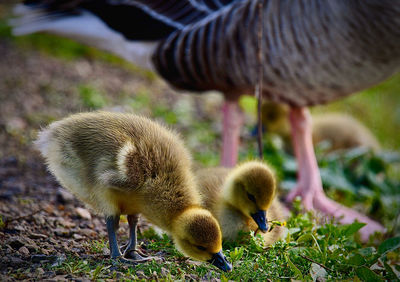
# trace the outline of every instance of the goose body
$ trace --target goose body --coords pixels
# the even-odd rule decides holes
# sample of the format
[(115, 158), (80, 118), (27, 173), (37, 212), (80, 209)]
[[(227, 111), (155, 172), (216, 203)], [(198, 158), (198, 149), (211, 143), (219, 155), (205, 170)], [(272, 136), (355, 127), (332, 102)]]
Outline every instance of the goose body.
[[(345, 223), (358, 220), (368, 224), (362, 230), (365, 239), (375, 231), (384, 231), (383, 227), (360, 214), (350, 210), (328, 199), (324, 194), (311, 139), (311, 118), (306, 106), (328, 102), (346, 96), (380, 82), (399, 71), (400, 67), (400, 0), (334, 0), (330, 1), (251, 0), (184, 0), (180, 1), (136, 0), (78, 0), (74, 1), (58, 0), (29, 0), (15, 11), (21, 16), (13, 22), (15, 35), (41, 31), (55, 33), (74, 38), (113, 52), (131, 61), (140, 63), (155, 70), (172, 85), (178, 88), (196, 91), (220, 90), (226, 98), (223, 108), (223, 131), (222, 164), (228, 167), (234, 166), (237, 161), (240, 131), (243, 119), (238, 103), (239, 95), (252, 93), (258, 78), (259, 61), (256, 51), (261, 50), (263, 57), (263, 95), (272, 101), (290, 104), (290, 121), (296, 155), (299, 164), (298, 185), (286, 200), (291, 201), (297, 196), (301, 196), (306, 209), (316, 209), (339, 218)], [(257, 32), (262, 25), (262, 44), (258, 46)]]
[(258, 225), (259, 220), (254, 218), (254, 214), (259, 210), (266, 210), (266, 220), (271, 221), (284, 221), (283, 207), (275, 197), (275, 180), (272, 172), (264, 163), (253, 161), (243, 163), (232, 169), (222, 167), (201, 169), (196, 172), (196, 177), (199, 184), (198, 187), (202, 200), (202, 205), (214, 215), (218, 220), (221, 227), (223, 240), (236, 240), (240, 231), (248, 232), (253, 231), (262, 234), (265, 244), (271, 244), (280, 239), (283, 234), (283, 228), (279, 227), (275, 227), (269, 232), (259, 232), (263, 227)]
[(324, 103), (350, 94), (375, 84), (400, 70), (400, 1), (387, 0), (349, 1), (344, 0), (324, 1), (251, 0), (221, 1), (155, 1), (134, 0), (130, 1), (90, 0), (69, 1), (59, 0), (33, 0), (18, 8), (16, 12), (22, 15), (15, 23), (14, 33), (21, 34), (42, 31), (61, 34), (113, 52), (131, 61), (154, 69), (170, 83), (176, 87), (195, 91), (220, 90), (229, 100), (245, 93), (252, 93), (257, 80), (257, 33), (259, 22), (258, 2), (262, 4), (263, 39), (262, 37), (264, 95), (273, 101), (282, 102), (298, 107)]
[(180, 139), (173, 133), (148, 119), (129, 114), (122, 114), (102, 112), (77, 114), (53, 123), (46, 129), (40, 132), (36, 144), (44, 157), (50, 170), (62, 185), (95, 210), (105, 215), (110, 242), (111, 256), (117, 258), (121, 257), (115, 235), (121, 213), (127, 215), (131, 234), (125, 257), (138, 259), (142, 259), (136, 252), (136, 226), (139, 213), (154, 224), (171, 234), (178, 249), (187, 255), (199, 260), (215, 262), (218, 255), (223, 263), (215, 264), (222, 269), (229, 270), (230, 266), (221, 253), (221, 233), (218, 223), (211, 213), (200, 207), (200, 197), (195, 187), (195, 181), (190, 169), (191, 165), (190, 156)]

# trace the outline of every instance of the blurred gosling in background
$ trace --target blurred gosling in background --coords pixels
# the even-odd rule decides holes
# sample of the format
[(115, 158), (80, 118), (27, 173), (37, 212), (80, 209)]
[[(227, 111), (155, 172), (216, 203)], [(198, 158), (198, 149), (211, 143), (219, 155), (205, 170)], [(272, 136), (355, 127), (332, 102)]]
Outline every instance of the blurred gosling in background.
[[(361, 123), (352, 117), (346, 114), (336, 113), (329, 113), (322, 115), (313, 115), (312, 132), (313, 145), (323, 142), (328, 142), (329, 146), (328, 152), (343, 149), (350, 149), (358, 147), (363, 147), (367, 149), (370, 149), (376, 152), (380, 150), (380, 146), (377, 140), (373, 135), (370, 130)], [(286, 144), (290, 144), (290, 125), (288, 121), (289, 109), (288, 105), (265, 101), (262, 103), (262, 119), (263, 125), (267, 133), (274, 133), (280, 135), (284, 140)]]

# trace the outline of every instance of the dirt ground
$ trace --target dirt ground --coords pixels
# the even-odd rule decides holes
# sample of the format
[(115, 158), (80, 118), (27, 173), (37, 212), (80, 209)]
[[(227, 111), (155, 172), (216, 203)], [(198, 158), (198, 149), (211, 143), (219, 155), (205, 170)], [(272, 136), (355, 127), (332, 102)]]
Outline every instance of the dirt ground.
[[(89, 256), (104, 259), (108, 258), (108, 249), (104, 248), (102, 254), (93, 254), (89, 241), (106, 239), (106, 232), (103, 218), (92, 213), (80, 202), (59, 186), (55, 179), (47, 172), (42, 158), (31, 144), (39, 129), (52, 121), (74, 112), (88, 110), (83, 106), (76, 85), (93, 85), (106, 94), (107, 102), (111, 110), (124, 111), (124, 98), (135, 95), (134, 90), (146, 89), (151, 95), (151, 100), (161, 102), (172, 107), (178, 100), (177, 94), (158, 79), (151, 78), (143, 74), (135, 74), (119, 66), (86, 58), (70, 61), (56, 58), (34, 51), (16, 47), (12, 41), (0, 41), (0, 190), (0, 212), (3, 228), (0, 228), (0, 281), (19, 279), (52, 279), (61, 280), (74, 278), (70, 276), (43, 269), (42, 265), (50, 263), (56, 265), (65, 260), (67, 254), (78, 255), (82, 257)], [(186, 95), (179, 98), (188, 99), (190, 105), (196, 104), (195, 100), (204, 98)], [(148, 115), (146, 107), (136, 110), (141, 114)], [(125, 224), (120, 230), (120, 234), (127, 235), (127, 229)], [(184, 132), (188, 125), (183, 122), (179, 125)], [(147, 227), (143, 221), (139, 227)]]

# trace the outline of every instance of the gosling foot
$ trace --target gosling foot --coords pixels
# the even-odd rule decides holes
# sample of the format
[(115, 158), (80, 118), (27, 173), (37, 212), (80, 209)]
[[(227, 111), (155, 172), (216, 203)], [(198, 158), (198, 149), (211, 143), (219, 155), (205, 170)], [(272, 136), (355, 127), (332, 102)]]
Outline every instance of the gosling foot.
[(114, 266), (120, 264), (129, 264), (134, 265), (138, 263), (139, 262), (132, 259), (126, 258), (125, 259), (122, 255), (118, 257), (111, 258), (111, 261)]
[(144, 254), (138, 250), (132, 249), (130, 249), (125, 251), (123, 256), (124, 258), (137, 263), (140, 263), (148, 261), (154, 259), (154, 257), (151, 257)]

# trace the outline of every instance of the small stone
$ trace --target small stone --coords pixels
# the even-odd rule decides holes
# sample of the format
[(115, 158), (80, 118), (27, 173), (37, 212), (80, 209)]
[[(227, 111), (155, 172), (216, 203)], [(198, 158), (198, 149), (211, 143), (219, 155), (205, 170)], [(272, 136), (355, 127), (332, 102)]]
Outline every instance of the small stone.
[(11, 264), (16, 265), (24, 264), (25, 262), (25, 261), (17, 257), (15, 257), (11, 256), (10, 258), (9, 256), (9, 259), (11, 263)]
[(36, 224), (39, 225), (43, 225), (47, 222), (46, 221), (42, 215), (39, 215), (37, 214), (33, 216), (33, 218)]
[(63, 226), (67, 228), (71, 228), (76, 226), (76, 224), (75, 223), (64, 219), (64, 218), (61, 217), (57, 219), (57, 222)]
[(33, 232), (28, 235), (31, 239), (46, 239), (49, 237), (43, 234), (35, 233), (33, 233)]
[(78, 215), (82, 218), (90, 220), (92, 219), (90, 212), (86, 209), (79, 207), (75, 209), (77, 210), (76, 211)]
[(44, 255), (48, 255), (51, 253), (49, 251), (43, 248), (41, 248), (40, 250)]
[(25, 231), (25, 227), (22, 225), (18, 225), (14, 227), (14, 229), (19, 231), (22, 232), (20, 231)]
[(23, 247), (19, 248), (18, 252), (23, 255), (26, 256), (28, 256), (30, 253), (28, 249), (29, 248), (24, 247), (26, 246), (21, 246)]
[(109, 248), (105, 247), (103, 247), (102, 251), (104, 256), (105, 254), (106, 256), (110, 255), (110, 251)]
[(85, 237), (79, 234), (75, 233), (74, 232), (73, 237), (74, 239), (79, 240), (83, 239)]
[(35, 271), (35, 274), (39, 276), (42, 276), (45, 272), (43, 269), (39, 267), (39, 269), (38, 267)]
[(64, 204), (72, 202), (74, 200), (74, 196), (68, 191), (63, 188), (60, 187), (57, 192), (57, 201), (60, 203)]
[(64, 228), (57, 228), (54, 230), (54, 234), (58, 236), (65, 237), (71, 237), (71, 231)]
[(92, 230), (87, 228), (83, 228), (82, 230), (81, 228), (79, 232), (84, 235), (88, 237), (96, 236), (97, 235), (95, 231)]
[(43, 209), (49, 214), (53, 214), (54, 210), (54, 205), (50, 204), (46, 204), (48, 205), (45, 205)]

